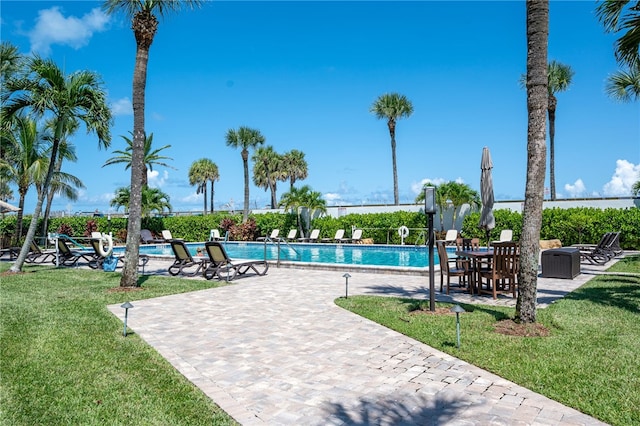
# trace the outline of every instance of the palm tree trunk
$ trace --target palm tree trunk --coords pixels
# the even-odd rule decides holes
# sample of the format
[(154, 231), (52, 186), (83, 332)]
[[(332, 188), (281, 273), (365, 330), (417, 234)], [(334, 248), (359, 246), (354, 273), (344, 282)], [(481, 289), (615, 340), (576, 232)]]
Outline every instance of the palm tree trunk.
[(19, 272), (21, 271), (27, 256), (30, 250), (31, 243), (34, 239), (38, 222), (44, 201), (45, 195), (52, 179), (55, 166), (55, 160), (57, 156), (59, 144), (59, 138), (54, 138), (52, 145), (49, 165), (42, 191), (38, 191), (37, 201), (33, 215), (25, 239), (15, 263), (11, 266), (10, 271), (13, 272)]
[(206, 181), (202, 183), (203, 189), (203, 199), (204, 203), (203, 214), (206, 215), (207, 213), (207, 201), (208, 203), (207, 196), (207, 188)]
[(549, 97), (548, 113), (549, 123), (549, 160), (550, 192), (551, 200), (556, 200), (555, 170), (555, 148), (554, 144), (555, 130), (555, 120), (557, 100), (552, 93)]
[(396, 151), (395, 128), (395, 121), (389, 120), (388, 124), (391, 140), (392, 159), (393, 177), (394, 199), (394, 205), (399, 205), (398, 182), (397, 174)]
[(144, 112), (145, 108), (145, 91), (148, 59), (149, 55), (149, 45), (138, 42), (133, 80), (133, 99), (134, 127), (132, 145), (131, 174), (131, 181), (128, 224), (127, 229), (126, 249), (124, 259), (125, 259), (120, 283), (120, 287), (136, 287), (138, 283), (138, 271), (140, 236), (142, 213), (142, 195), (144, 166), (145, 122)]
[(527, 0), (527, 88), (528, 130), (527, 147), (528, 157), (522, 232), (520, 240), (520, 269), (518, 278), (519, 288), (516, 309), (516, 320), (523, 323), (532, 323), (536, 321), (536, 306), (539, 242), (542, 219), (546, 157), (546, 117), (548, 102), (547, 52), (548, 48), (549, 16), (549, 0)]
[(212, 179), (211, 183), (211, 187), (210, 202), (210, 211), (212, 215), (214, 212), (214, 182)]
[(245, 149), (243, 149), (242, 154), (243, 163), (244, 167), (244, 196), (243, 219), (243, 223), (246, 223), (248, 219), (249, 205), (249, 182), (248, 159), (248, 151)]
[(19, 203), (18, 205), (19, 209), (17, 213), (16, 224), (16, 230), (14, 238), (15, 238), (14, 245), (19, 245), (22, 234), (23, 220), (24, 216), (23, 214), (26, 195), (23, 191), (19, 191), (20, 196), (19, 197)]

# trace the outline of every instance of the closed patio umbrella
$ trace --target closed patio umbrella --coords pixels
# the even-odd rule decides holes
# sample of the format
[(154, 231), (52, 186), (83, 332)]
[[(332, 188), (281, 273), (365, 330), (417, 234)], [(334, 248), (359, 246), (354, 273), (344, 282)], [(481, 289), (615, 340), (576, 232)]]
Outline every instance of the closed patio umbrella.
[(21, 209), (17, 207), (5, 202), (1, 200), (0, 201), (0, 213), (15, 212), (19, 211)]
[(490, 153), (488, 147), (483, 148), (481, 163), (481, 177), (480, 184), (482, 208), (479, 224), (480, 228), (485, 230), (487, 239), (487, 248), (489, 245), (489, 238), (490, 232), (495, 226), (495, 219), (493, 214), (494, 196), (492, 177), (492, 170), (493, 166)]

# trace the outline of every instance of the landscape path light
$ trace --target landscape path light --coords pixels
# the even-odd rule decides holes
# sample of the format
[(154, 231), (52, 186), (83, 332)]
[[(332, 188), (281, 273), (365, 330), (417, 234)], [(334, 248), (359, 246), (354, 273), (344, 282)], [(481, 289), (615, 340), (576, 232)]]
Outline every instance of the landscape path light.
[(435, 312), (435, 284), (434, 261), (434, 226), (433, 222), (436, 211), (436, 188), (432, 186), (427, 186), (424, 188), (425, 200), (425, 211), (428, 221), (427, 227), (428, 229), (428, 241), (429, 263), (429, 280), (430, 302), (430, 311)]
[(467, 312), (459, 305), (454, 305), (450, 310), (450, 311), (455, 313), (456, 315), (456, 329), (457, 347), (459, 350), (460, 346), (460, 325), (459, 314), (465, 312)]
[(352, 276), (348, 273), (346, 273), (342, 276), (345, 278), (345, 298), (348, 298), (348, 279)]
[(128, 301), (121, 305), (121, 308), (124, 308), (125, 310), (124, 325), (123, 336), (125, 336), (126, 338), (127, 332), (127, 323), (128, 311), (129, 309), (135, 307)]

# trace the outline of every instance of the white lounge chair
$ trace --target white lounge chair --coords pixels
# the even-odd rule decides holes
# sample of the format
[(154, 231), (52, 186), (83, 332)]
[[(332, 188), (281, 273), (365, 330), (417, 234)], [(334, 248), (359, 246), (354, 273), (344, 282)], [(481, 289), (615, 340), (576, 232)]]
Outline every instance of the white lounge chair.
[(355, 229), (353, 232), (351, 239), (352, 244), (353, 243), (360, 244), (362, 243), (362, 229)]
[(279, 229), (273, 229), (271, 233), (268, 237), (259, 237), (258, 236), (257, 241), (266, 241), (264, 240), (269, 239), (272, 241), (277, 241), (279, 238)]
[(309, 237), (304, 237), (298, 238), (299, 243), (300, 242), (317, 242), (319, 238), (320, 230), (318, 229), (313, 229), (310, 234)]
[(333, 238), (325, 238), (321, 239), (321, 242), (345, 242), (346, 240), (344, 237), (345, 230), (343, 229), (338, 229), (335, 234)]
[(209, 241), (219, 241), (222, 239), (220, 235), (220, 233), (218, 229), (211, 229), (210, 232)]
[(451, 229), (446, 232), (446, 234), (444, 240), (443, 240), (446, 245), (455, 245), (458, 235), (458, 231), (455, 229)]

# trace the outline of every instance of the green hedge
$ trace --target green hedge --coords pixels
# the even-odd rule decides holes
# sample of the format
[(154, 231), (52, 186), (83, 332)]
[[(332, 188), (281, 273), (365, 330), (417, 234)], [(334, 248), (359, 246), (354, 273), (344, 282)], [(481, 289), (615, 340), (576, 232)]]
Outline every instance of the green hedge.
[[(572, 208), (566, 209), (555, 208), (543, 210), (541, 239), (560, 239), (565, 246), (580, 243), (596, 244), (605, 232), (621, 231), (620, 243), (623, 249), (640, 250), (640, 209), (635, 208), (621, 209)], [(210, 230), (216, 228), (224, 235), (226, 225), (232, 225), (231, 239), (251, 240), (268, 234), (277, 227), (284, 236), (290, 229), (298, 228), (296, 215), (289, 213), (270, 213), (250, 215), (250, 223), (242, 225), (242, 214), (215, 213), (210, 215), (143, 218), (142, 226), (159, 236), (163, 229), (169, 229), (174, 237), (192, 241), (202, 241), (208, 239)], [(333, 238), (337, 229), (345, 229), (345, 236), (350, 238), (353, 227), (363, 229), (363, 238), (371, 238), (377, 244), (398, 244), (402, 241), (397, 229), (403, 225), (410, 229), (409, 236), (405, 240), (405, 244), (425, 244), (426, 215), (419, 212), (398, 211), (390, 213), (349, 214), (339, 217), (324, 216), (313, 220), (310, 226), (321, 230), (321, 238)], [(126, 238), (127, 218), (113, 217), (109, 223), (107, 217), (63, 217), (50, 219), (47, 232), (58, 232), (62, 229), (71, 232), (71, 237), (88, 236), (91, 231), (111, 232), (122, 241)], [(489, 235), (491, 240), (497, 239), (502, 229), (513, 229), (514, 241), (520, 238), (522, 226), (522, 214), (502, 209), (494, 211), (496, 226)], [(477, 237), (484, 243), (486, 235), (478, 226), (480, 212), (467, 214), (463, 220), (462, 235), (470, 238)], [(10, 215), (0, 221), (0, 233), (3, 237), (3, 245), (15, 234), (16, 216)], [(22, 235), (26, 233), (31, 217), (25, 216)], [(443, 237), (437, 232), (437, 238)]]

